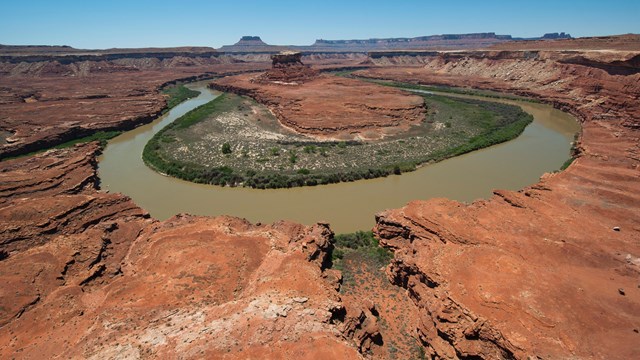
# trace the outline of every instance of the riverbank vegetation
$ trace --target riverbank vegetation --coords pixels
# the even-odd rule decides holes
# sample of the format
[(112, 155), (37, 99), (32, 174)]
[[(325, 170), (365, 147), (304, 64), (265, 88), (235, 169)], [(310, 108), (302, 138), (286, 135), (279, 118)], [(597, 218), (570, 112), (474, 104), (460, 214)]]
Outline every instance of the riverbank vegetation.
[(331, 267), (341, 271), (342, 279), (339, 290), (344, 301), (348, 302), (365, 298), (375, 304), (372, 313), (377, 319), (377, 323), (384, 338), (384, 344), (382, 349), (386, 349), (389, 359), (425, 359), (424, 349), (414, 335), (411, 321), (406, 320), (410, 318), (413, 305), (411, 300), (404, 295), (404, 289), (391, 283), (386, 275), (385, 270), (393, 257), (393, 252), (379, 246), (377, 240), (371, 231), (359, 231), (354, 233), (335, 235)]
[(399, 82), (388, 80), (373, 79), (369, 78), (356, 76), (351, 73), (346, 73), (344, 76), (350, 77), (361, 80), (375, 83), (380, 85), (394, 87), (407, 90), (413, 90), (437, 93), (445, 93), (459, 95), (463, 95), (478, 96), (490, 99), (502, 99), (540, 103), (537, 99), (489, 90), (484, 90), (469, 88), (454, 87), (441, 85), (427, 85)]
[(165, 112), (173, 108), (188, 99), (196, 97), (201, 93), (195, 90), (192, 90), (183, 85), (172, 85), (166, 87), (162, 89), (162, 93), (167, 97), (167, 106)]
[(258, 188), (281, 188), (299, 186), (309, 186), (382, 177), (414, 170), (421, 164), (438, 161), (509, 140), (518, 136), (533, 118), (516, 106), (472, 99), (466, 99), (430, 94), (423, 94), (428, 110), (425, 120), (408, 131), (380, 141), (320, 141), (286, 130), (267, 109), (252, 99), (232, 94), (224, 94), (216, 99), (189, 112), (157, 133), (144, 149), (143, 158), (146, 164), (160, 172), (192, 182)]
[[(0, 153), (0, 161), (30, 156), (52, 149), (64, 149), (78, 144), (98, 141), (101, 147), (104, 148), (109, 140), (121, 134), (124, 131), (115, 130), (110, 131), (97, 131), (97, 132), (87, 136), (78, 137), (56, 145), (46, 147), (42, 149), (19, 155), (13, 155), (5, 156)], [(167, 97), (167, 107), (162, 111), (164, 113), (186, 100), (198, 96), (201, 92), (189, 89), (183, 85), (172, 85), (166, 87), (161, 90)]]
[(60, 144), (49, 147), (39, 150), (19, 155), (11, 156), (4, 156), (0, 153), (0, 161), (1, 161), (30, 156), (47, 151), (53, 149), (62, 149), (71, 147), (77, 144), (87, 143), (95, 141), (99, 142), (101, 148), (104, 148), (109, 140), (121, 134), (123, 131), (100, 131), (88, 136), (73, 139)]

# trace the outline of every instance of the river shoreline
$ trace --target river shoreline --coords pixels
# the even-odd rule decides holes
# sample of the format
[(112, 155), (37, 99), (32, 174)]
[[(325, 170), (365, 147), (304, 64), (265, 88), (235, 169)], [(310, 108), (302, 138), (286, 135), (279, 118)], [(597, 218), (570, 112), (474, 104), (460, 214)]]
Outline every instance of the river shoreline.
[[(206, 184), (250, 187), (259, 189), (322, 185), (383, 177), (414, 171), (422, 164), (433, 163), (510, 140), (520, 135), (533, 118), (516, 106), (491, 101), (427, 94), (422, 94), (429, 110), (421, 124), (393, 137), (371, 141), (324, 141), (307, 135), (286, 131), (276, 119), (268, 116), (267, 108), (251, 99), (231, 93), (226, 93), (209, 103), (191, 111), (160, 130), (145, 146), (143, 156), (145, 163), (156, 171), (189, 181)], [(229, 147), (227, 154), (220, 150), (225, 143)]]
[[(556, 171), (569, 156), (570, 143), (579, 127), (572, 117), (547, 105), (528, 103), (519, 105), (534, 116), (534, 123), (528, 126), (522, 135), (514, 140), (440, 162), (419, 167), (416, 171), (399, 176), (303, 188), (271, 190), (258, 190), (247, 188), (235, 188), (196, 184), (158, 174), (144, 165), (141, 158), (142, 149), (151, 136), (166, 124), (192, 108), (211, 100), (217, 95), (201, 83), (186, 85), (194, 90), (204, 90), (202, 95), (177, 106), (165, 116), (152, 123), (126, 133), (110, 141), (99, 161), (99, 175), (104, 190), (123, 192), (161, 221), (180, 212), (203, 215), (232, 215), (246, 218), (254, 222), (269, 222), (284, 219), (310, 224), (327, 220), (338, 233), (367, 229), (374, 225), (374, 214), (384, 209), (402, 206), (411, 200), (444, 197), (465, 202), (490, 196), (495, 188), (516, 190), (537, 182), (542, 173)], [(181, 196), (167, 198), (166, 194), (181, 194)], [(475, 178), (473, 184), (467, 181), (471, 175)], [(535, 159), (529, 158), (533, 152)]]

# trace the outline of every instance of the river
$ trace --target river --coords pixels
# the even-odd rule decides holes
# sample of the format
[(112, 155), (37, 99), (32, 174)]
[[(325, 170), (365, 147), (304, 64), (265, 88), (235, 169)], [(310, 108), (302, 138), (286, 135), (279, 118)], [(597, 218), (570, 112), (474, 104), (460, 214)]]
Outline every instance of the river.
[[(520, 101), (481, 99), (515, 104), (534, 116), (534, 120), (519, 137), (511, 141), (437, 163), (424, 166), (413, 172), (376, 179), (301, 188), (263, 190), (196, 184), (158, 174), (144, 165), (141, 156), (143, 148), (155, 133), (188, 111), (213, 99), (221, 93), (206, 88), (206, 82), (188, 84), (188, 87), (201, 92), (198, 97), (185, 101), (154, 122), (127, 132), (111, 140), (99, 160), (98, 172), (102, 189), (127, 195), (154, 217), (163, 220), (179, 213), (214, 216), (224, 214), (246, 218), (251, 221), (266, 223), (284, 219), (310, 224), (320, 221), (329, 222), (336, 233), (370, 230), (374, 224), (374, 214), (384, 209), (401, 207), (411, 200), (444, 197), (464, 202), (490, 197), (493, 189), (517, 190), (536, 182), (543, 173), (558, 170), (568, 157), (573, 137), (580, 127), (573, 117), (548, 105)], [(479, 97), (459, 95), (468, 98)]]

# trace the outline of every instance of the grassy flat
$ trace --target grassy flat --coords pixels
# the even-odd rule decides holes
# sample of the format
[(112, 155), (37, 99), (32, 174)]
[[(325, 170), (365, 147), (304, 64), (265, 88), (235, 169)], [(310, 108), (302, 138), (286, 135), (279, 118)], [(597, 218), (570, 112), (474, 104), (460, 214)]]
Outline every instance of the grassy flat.
[(437, 161), (515, 138), (533, 118), (516, 106), (486, 101), (456, 98), (439, 95), (425, 94), (424, 98), (429, 110), (423, 122), (407, 131), (377, 141), (361, 142), (319, 141), (282, 127), (268, 109), (249, 98), (227, 93), (211, 102), (189, 112), (159, 132), (146, 146), (143, 157), (148, 165), (163, 173), (194, 182), (234, 186), (239, 185), (260, 188), (276, 188), (333, 183), (385, 176), (414, 170), (419, 164)]

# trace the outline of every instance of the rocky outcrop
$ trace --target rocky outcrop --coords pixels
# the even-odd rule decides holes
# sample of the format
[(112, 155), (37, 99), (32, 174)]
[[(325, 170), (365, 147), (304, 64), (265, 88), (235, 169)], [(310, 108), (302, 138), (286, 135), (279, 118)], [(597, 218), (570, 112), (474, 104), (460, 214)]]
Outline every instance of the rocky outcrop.
[(549, 40), (566, 39), (570, 39), (573, 37), (569, 34), (564, 32), (559, 33), (555, 32), (556, 33), (548, 33), (544, 34), (541, 38), (543, 40)]
[[(419, 337), (427, 356), (455, 358), (639, 358), (640, 304), (638, 281), (640, 274), (640, 139), (640, 74), (615, 74), (599, 64), (634, 67), (637, 52), (630, 50), (634, 43), (608, 37), (595, 40), (593, 47), (618, 41), (619, 51), (554, 51), (557, 42), (574, 41), (577, 47), (591, 45), (581, 40), (547, 41), (549, 49), (516, 48), (442, 55), (388, 55), (370, 60), (375, 67), (355, 74), (376, 78), (497, 90), (533, 97), (575, 114), (584, 127), (576, 145), (577, 160), (564, 172), (545, 175), (540, 182), (520, 191), (495, 191), (492, 198), (467, 204), (441, 199), (413, 202), (403, 208), (379, 213), (375, 232), (383, 245), (395, 251), (395, 258), (386, 270), (389, 281), (405, 290), (412, 303), (367, 295), (383, 286), (363, 287), (346, 296), (337, 292), (342, 274), (326, 267), (332, 234), (326, 225), (303, 226), (286, 222), (258, 226), (232, 217), (205, 218), (183, 215), (158, 223), (123, 195), (98, 192), (95, 171), (96, 144), (0, 162), (0, 357), (129, 358), (359, 358), (362, 352), (391, 358), (390, 333)], [(183, 66), (187, 60), (174, 58), (179, 70), (138, 71), (135, 78), (123, 69), (99, 76), (90, 71), (82, 78), (63, 75), (73, 66), (57, 64), (28, 65), (30, 75), (4, 72), (0, 79), (0, 111), (3, 148), (33, 143), (42, 134), (67, 134), (76, 127), (105, 128), (116, 122), (151, 113), (161, 99), (152, 98), (160, 83), (207, 72), (253, 70), (269, 63), (223, 64), (212, 68)], [(362, 132), (362, 137), (386, 126), (412, 121), (423, 108), (404, 93), (349, 79), (322, 76), (301, 85), (252, 84), (252, 74), (218, 80), (215, 86), (254, 96), (302, 132), (316, 135)], [(371, 114), (390, 116), (388, 120), (373, 123)], [(388, 353), (377, 352), (380, 341), (389, 345)], [(14, 70), (26, 65), (2, 64)]]
[(93, 134), (98, 131), (128, 130), (157, 118), (162, 113), (166, 102), (159, 90), (165, 84), (181, 79), (211, 78), (218, 75), (263, 69), (269, 65), (262, 63), (208, 62), (198, 63), (189, 58), (172, 57), (164, 60), (127, 58), (109, 62), (86, 62), (63, 65), (56, 61), (51, 62), (10, 64), (0, 62), (0, 74), (5, 69), (5, 76), (0, 76), (0, 131), (7, 134), (0, 143), (0, 159), (8, 156), (19, 155), (61, 144), (67, 141)]
[(254, 79), (252, 80), (257, 83), (270, 84), (293, 85), (298, 85), (311, 80), (317, 77), (319, 72), (309, 66), (304, 65), (301, 60), (302, 54), (299, 52), (286, 51), (278, 54), (271, 55), (272, 64), (272, 68)]
[(209, 218), (181, 215), (163, 222), (155, 221), (123, 195), (98, 192), (95, 170), (96, 143), (0, 163), (1, 184), (0, 270), (3, 286), (0, 290), (0, 358), (36, 358), (46, 353), (48, 357), (89, 358), (226, 358), (230, 359), (287, 357), (347, 359), (362, 358), (357, 349), (371, 347), (367, 339), (377, 334), (376, 319), (367, 306), (352, 305), (345, 309), (338, 292), (341, 276), (337, 270), (326, 269), (333, 233), (325, 223), (309, 227), (282, 221), (269, 225), (253, 225), (242, 219), (227, 217)]
[(272, 65), (274, 68), (279, 67), (286, 67), (298, 65), (303, 65), (301, 59), (302, 54), (299, 52), (290, 51), (286, 51), (278, 54), (271, 55)]
[(400, 49), (404, 50), (415, 49), (437, 49), (441, 50), (450, 49), (480, 48), (504, 42), (512, 41), (514, 39), (509, 35), (497, 35), (494, 33), (473, 33), (469, 34), (450, 34), (423, 36), (411, 38), (384, 38), (341, 40), (328, 40), (320, 39), (308, 48), (320, 51), (364, 51), (362, 52)]
[(241, 75), (217, 79), (210, 86), (222, 91), (228, 91), (252, 97), (269, 108), (283, 125), (300, 133), (322, 139), (379, 139), (390, 133), (401, 131), (424, 120), (425, 110), (423, 98), (399, 90), (357, 80), (326, 75), (322, 75), (301, 84), (285, 84), (277, 82), (263, 82), (264, 75)]
[[(532, 59), (488, 59), (482, 56), (454, 58), (447, 56), (427, 57), (422, 66), (402, 67), (384, 67), (358, 72), (365, 76), (423, 83), (491, 89), (533, 96), (574, 114), (581, 120), (583, 130), (577, 145), (578, 157), (568, 169), (560, 173), (545, 175), (539, 183), (517, 192), (495, 190), (493, 198), (467, 204), (441, 199), (412, 202), (402, 209), (390, 210), (378, 214), (375, 232), (383, 245), (395, 250), (395, 259), (387, 271), (390, 281), (407, 289), (418, 309), (415, 316), (419, 318), (418, 333), (430, 356), (449, 358), (607, 358), (626, 359), (640, 356), (640, 348), (636, 347), (640, 321), (640, 294), (637, 290), (640, 271), (640, 196), (640, 134), (637, 126), (640, 108), (634, 100), (640, 93), (640, 75), (613, 75), (595, 67), (557, 62), (550, 57), (563, 55), (542, 53)], [(597, 58), (598, 54), (586, 53), (586, 57)]]
[(52, 150), (41, 156), (0, 162), (0, 247), (9, 253), (22, 252), (37, 246), (43, 245), (55, 238), (80, 234), (90, 228), (97, 227), (103, 230), (103, 240), (113, 245), (120, 243), (122, 239), (111, 239), (112, 236), (123, 236), (121, 232), (126, 232), (130, 236), (135, 236), (141, 227), (136, 222), (143, 222), (150, 216), (125, 196), (97, 192), (96, 156), (99, 150), (97, 144), (89, 146), (80, 146), (76, 151)]
[[(0, 261), (0, 276), (6, 285), (0, 292), (0, 328), (4, 331), (8, 325), (33, 309), (39, 308), (49, 295), (69, 285), (79, 286), (83, 288), (107, 284), (121, 273), (121, 262), (132, 243), (144, 226), (150, 222), (149, 215), (124, 196), (97, 192), (96, 157), (98, 150), (97, 143), (68, 150), (53, 150), (41, 156), (0, 162), (0, 248), (7, 256)], [(9, 342), (1, 342), (6, 355), (10, 351)]]

